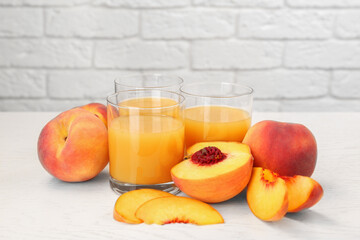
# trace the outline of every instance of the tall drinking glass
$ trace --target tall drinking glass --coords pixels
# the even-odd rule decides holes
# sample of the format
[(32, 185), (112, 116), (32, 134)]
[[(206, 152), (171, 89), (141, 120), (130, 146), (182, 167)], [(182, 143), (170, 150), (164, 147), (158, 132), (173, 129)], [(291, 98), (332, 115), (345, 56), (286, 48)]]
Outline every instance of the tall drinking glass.
[(245, 135), (251, 124), (251, 120), (253, 95), (253, 89), (249, 87), (233, 83), (220, 82), (218, 83), (200, 83), (186, 84), (182, 86), (181, 91), (186, 100), (187, 104), (185, 112), (185, 137), (186, 147), (189, 147), (198, 142), (217, 141), (236, 141), (241, 142)]
[(140, 89), (136, 90), (131, 90), (121, 91), (111, 95), (107, 99), (108, 130), (109, 140), (110, 172), (110, 184), (112, 189), (118, 193), (123, 193), (131, 190), (143, 188), (152, 188), (170, 192), (175, 194), (179, 192), (178, 188), (174, 186), (171, 177), (170, 171), (173, 166), (182, 161), (184, 154), (184, 123), (183, 119), (184, 101), (184, 97), (177, 93), (168, 91), (147, 89)]
[(144, 75), (137, 75), (120, 77), (115, 79), (115, 92), (126, 90), (141, 89), (155, 89), (171, 91), (175, 92), (179, 92), (180, 88), (183, 83), (183, 79), (179, 77), (159, 74), (148, 74)]

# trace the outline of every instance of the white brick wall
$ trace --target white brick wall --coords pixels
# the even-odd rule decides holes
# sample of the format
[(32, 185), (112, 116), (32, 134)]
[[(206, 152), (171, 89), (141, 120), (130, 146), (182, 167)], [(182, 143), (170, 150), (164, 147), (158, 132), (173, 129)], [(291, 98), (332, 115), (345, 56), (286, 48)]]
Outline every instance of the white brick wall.
[(147, 12), (142, 15), (142, 34), (145, 39), (189, 39), (228, 38), (235, 35), (235, 27), (236, 14), (231, 12), (218, 10), (204, 11), (173, 10), (167, 11), (162, 10), (156, 11)]
[(238, 82), (252, 86), (255, 90), (254, 110), (265, 111), (360, 111), (360, 0), (0, 0), (0, 111), (59, 111), (94, 101), (105, 103), (105, 97), (113, 91), (113, 79), (120, 76), (141, 73), (162, 73), (182, 76), (186, 82), (203, 81), (221, 81)]
[(23, 8), (11, 8), (5, 7), (0, 9), (0, 37), (41, 37), (43, 34), (43, 13), (41, 9)]
[(223, 40), (222, 40), (218, 40), (214, 41), (201, 41), (193, 43), (192, 54), (193, 65), (194, 69), (229, 69), (227, 70), (236, 69), (262, 69), (280, 67), (281, 65), (281, 57), (283, 49), (283, 43), (279, 42), (268, 41), (264, 42), (256, 41)]
[(94, 59), (94, 63), (95, 67), (102, 68), (137, 69), (173, 69), (182, 68), (187, 66), (187, 54), (188, 44), (181, 42), (174, 42), (142, 41), (137, 39), (133, 40), (126, 39), (117, 41), (113, 40), (98, 41), (94, 50), (95, 54)]
[(10, 38), (6, 39), (0, 39), (0, 53), (1, 51), (0, 64), (1, 67), (17, 67), (21, 68), (25, 67), (42, 68), (46, 67), (63, 68), (76, 68), (91, 67), (92, 57), (92, 49), (93, 43), (89, 41), (68, 39), (15, 39)]
[(327, 7), (345, 7), (343, 8), (350, 7), (358, 7), (360, 6), (360, 2), (357, 0), (286, 0), (289, 5), (289, 6), (298, 7), (316, 7), (320, 8)]
[(332, 12), (326, 11), (320, 12), (317, 10), (294, 10), (290, 11), (285, 9), (280, 10), (275, 10), (271, 11), (267, 10), (252, 10), (244, 11), (239, 15), (238, 36), (241, 38), (245, 38), (249, 39), (253, 38), (266, 39), (324, 39), (332, 37), (332, 31), (334, 19)]
[(308, 42), (298, 41), (288, 42), (285, 48), (284, 59), (284, 66), (292, 68), (319, 68), (323, 69), (344, 68), (360, 68), (360, 40), (352, 41), (331, 41), (306, 41)]
[(48, 36), (61, 37), (74, 37), (95, 38), (99, 37), (120, 38), (134, 36), (138, 33), (139, 26), (138, 15), (139, 15), (136, 11), (111, 9), (100, 9), (85, 7), (75, 7), (73, 8), (55, 8), (46, 10), (46, 32)]

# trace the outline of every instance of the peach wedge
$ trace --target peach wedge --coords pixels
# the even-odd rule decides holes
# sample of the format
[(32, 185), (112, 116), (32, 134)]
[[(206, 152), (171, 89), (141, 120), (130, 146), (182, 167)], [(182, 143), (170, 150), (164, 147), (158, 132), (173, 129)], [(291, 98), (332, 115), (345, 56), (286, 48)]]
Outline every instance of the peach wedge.
[(304, 176), (296, 175), (293, 177), (282, 177), (285, 181), (287, 187), (288, 193), (288, 199), (289, 203), (288, 208), (288, 212), (298, 212), (304, 209), (309, 208), (316, 204), (323, 196), (323, 190), (320, 184), (311, 178)]
[(225, 201), (237, 195), (245, 188), (249, 181), (253, 164), (253, 160), (250, 149), (247, 145), (235, 142), (203, 142), (194, 145), (188, 149), (189, 158), (183, 161), (172, 168), (171, 173), (173, 181), (183, 192), (192, 197), (205, 202), (214, 203)]
[(140, 190), (135, 190), (127, 192), (121, 195), (117, 200), (115, 204), (113, 215), (115, 220), (122, 222), (137, 224), (137, 223), (141, 223), (143, 222), (134, 215), (139, 206), (140, 206), (145, 202), (156, 198), (169, 196), (173, 196), (172, 194), (158, 190), (150, 189), (138, 189)]
[(140, 219), (147, 224), (158, 224), (160, 225), (174, 223), (190, 223), (200, 225), (205, 225), (223, 223), (224, 221), (221, 215), (214, 208), (207, 204), (197, 200), (184, 197), (178, 197), (175, 196), (171, 197), (163, 197), (150, 200), (141, 205), (136, 212), (136, 217)]
[(288, 209), (288, 196), (287, 189), (285, 181), (281, 178), (275, 173), (267, 169), (255, 167), (252, 172), (252, 176), (247, 189), (247, 201), (250, 209), (256, 217), (262, 220), (267, 221), (276, 221), (281, 219), (286, 213)]

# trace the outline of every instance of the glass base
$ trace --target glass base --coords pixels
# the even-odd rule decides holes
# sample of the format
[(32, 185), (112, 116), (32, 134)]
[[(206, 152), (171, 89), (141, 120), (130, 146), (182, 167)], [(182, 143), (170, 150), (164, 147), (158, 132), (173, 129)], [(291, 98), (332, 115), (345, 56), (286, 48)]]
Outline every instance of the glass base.
[(164, 183), (160, 184), (146, 185), (133, 184), (121, 182), (115, 179), (110, 176), (109, 180), (111, 189), (116, 193), (118, 194), (122, 194), (129, 191), (139, 189), (149, 188), (163, 191), (168, 192), (175, 195), (179, 194), (181, 192), (178, 187), (175, 186), (173, 182)]

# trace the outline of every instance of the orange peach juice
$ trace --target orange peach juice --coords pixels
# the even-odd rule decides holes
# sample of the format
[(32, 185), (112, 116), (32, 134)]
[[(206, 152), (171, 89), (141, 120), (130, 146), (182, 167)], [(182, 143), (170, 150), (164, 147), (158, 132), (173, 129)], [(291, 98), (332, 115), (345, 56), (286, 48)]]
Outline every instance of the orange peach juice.
[[(165, 98), (141, 98), (123, 101), (118, 106), (126, 106), (130, 108), (120, 108), (120, 115), (111, 121), (108, 128), (109, 140), (110, 168), (110, 173), (111, 177), (121, 182), (136, 184), (153, 184), (166, 183), (171, 181), (170, 169), (178, 163), (183, 159), (184, 149), (184, 124), (181, 118), (176, 117), (168, 111), (176, 111), (171, 107), (163, 112), (156, 112), (160, 109), (150, 109), (155, 107), (174, 106), (179, 112), (179, 108), (174, 100)], [(126, 110), (125, 114), (122, 110)]]
[(123, 101), (119, 103), (119, 106), (127, 107), (142, 108), (156, 108), (173, 106), (177, 104), (178, 103), (174, 100), (169, 98), (159, 97), (142, 97), (140, 98), (134, 98), (126, 100)]
[(236, 108), (224, 106), (195, 106), (197, 107), (192, 107), (185, 110), (185, 137), (186, 147), (189, 147), (198, 142), (215, 141), (236, 141), (241, 142), (245, 135), (251, 124), (251, 118), (249, 113), (243, 110)]
[(120, 108), (118, 113), (122, 116), (127, 115), (165, 115), (175, 117), (181, 117), (180, 114), (181, 113), (176, 101), (172, 99), (168, 98), (152, 97), (145, 97), (143, 98), (136, 98), (123, 101), (119, 103)]

